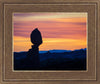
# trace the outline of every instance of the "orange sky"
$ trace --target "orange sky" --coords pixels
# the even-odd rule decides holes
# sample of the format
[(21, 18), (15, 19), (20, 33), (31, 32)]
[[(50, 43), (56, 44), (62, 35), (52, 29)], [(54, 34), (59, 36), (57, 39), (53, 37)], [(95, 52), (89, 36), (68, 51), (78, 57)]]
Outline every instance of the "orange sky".
[(49, 13), (39, 12), (35, 12), (33, 13), (14, 13), (13, 16), (13, 21), (14, 33), (13, 40), (14, 48), (14, 52), (27, 51), (31, 48), (32, 43), (30, 41), (30, 35), (33, 29), (35, 29), (37, 26), (40, 31), (42, 35), (43, 39), (43, 43), (40, 47), (39, 50), (47, 50), (58, 49), (69, 50), (73, 50), (82, 48), (86, 48), (87, 43), (86, 36), (87, 17), (87, 13), (60, 13)]

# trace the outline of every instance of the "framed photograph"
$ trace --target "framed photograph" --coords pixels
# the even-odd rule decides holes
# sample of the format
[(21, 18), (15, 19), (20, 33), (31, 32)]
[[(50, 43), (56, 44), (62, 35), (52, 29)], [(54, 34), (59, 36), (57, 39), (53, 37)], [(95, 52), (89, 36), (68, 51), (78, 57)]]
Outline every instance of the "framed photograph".
[(42, 0), (37, 0), (39, 1), (31, 0), (27, 1), (19, 0), (1, 0), (0, 3), (0, 23), (1, 21), (0, 28), (0, 38), (2, 39), (0, 42), (1, 46), (0, 47), (0, 66), (1, 70), (0, 71), (1, 76), (0, 83), (3, 84), (9, 83), (12, 84), (23, 84), (21, 83), (30, 84), (54, 84), (52, 83), (60, 84), (64, 83), (65, 84), (81, 84), (79, 83), (86, 84), (99, 84), (100, 82), (100, 70), (99, 65), (100, 67), (99, 46), (99, 31), (100, 31), (99, 27), (100, 18), (99, 14), (100, 8), (100, 1), (98, 0), (81, 0), (83, 1), (75, 0), (46, 0), (48, 1)]

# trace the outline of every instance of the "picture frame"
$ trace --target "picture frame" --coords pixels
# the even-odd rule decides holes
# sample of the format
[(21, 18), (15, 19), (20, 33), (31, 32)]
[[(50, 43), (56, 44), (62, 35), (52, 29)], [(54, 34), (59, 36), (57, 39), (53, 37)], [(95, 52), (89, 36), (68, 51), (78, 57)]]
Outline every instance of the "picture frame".
[[(21, 83), (30, 84), (42, 84), (40, 83), (47, 84), (54, 84), (52, 83), (59, 84), (74, 84), (81, 84), (79, 83), (86, 84), (99, 84), (100, 82), (100, 56), (99, 58), (100, 52), (100, 43), (99, 45), (100, 39), (100, 28), (99, 30), (100, 24), (99, 25), (100, 19), (100, 15), (99, 17), (100, 9), (100, 0), (60, 0), (31, 0), (27, 1), (23, 0), (0, 0), (0, 24), (0, 38), (3, 40), (0, 40), (0, 77), (0, 83), (3, 84), (9, 83), (12, 84), (23, 84)], [(13, 48), (13, 39), (12, 34), (13, 36), (12, 19), (12, 13), (15, 12), (87, 12), (88, 14), (88, 33), (87, 38), (88, 42), (87, 63), (87, 70), (85, 71), (72, 71), (68, 70), (62, 71), (63, 70), (55, 71), (48, 71), (50, 70), (43, 71), (45, 70), (39, 71), (40, 70), (34, 71), (14, 71), (13, 68), (13, 52), (12, 54)]]

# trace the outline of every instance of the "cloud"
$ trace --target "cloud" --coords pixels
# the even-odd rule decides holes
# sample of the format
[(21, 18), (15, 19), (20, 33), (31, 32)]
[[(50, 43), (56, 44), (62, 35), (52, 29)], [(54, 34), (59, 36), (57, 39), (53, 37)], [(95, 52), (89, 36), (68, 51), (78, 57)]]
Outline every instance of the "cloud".
[(66, 22), (62, 23), (64, 22), (60, 22), (52, 21), (54, 22), (50, 21), (49, 22), (43, 21), (44, 22), (40, 21), (36, 22), (38, 21), (34, 22), (35, 23), (31, 22), (23, 23), (25, 22), (19, 23), (15, 23), (14, 26), (14, 35), (18, 36), (29, 37), (30, 34), (33, 29), (37, 27), (36, 25), (40, 25), (38, 27), (41, 32), (43, 36), (43, 38), (47, 37), (48, 38), (52, 38), (50, 37), (55, 38), (61, 38), (59, 37), (65, 38), (65, 36), (66, 36), (69, 35), (67, 36), (72, 35), (70, 36), (74, 35), (73, 39), (74, 38), (76, 37), (74, 36), (80, 35), (84, 35), (85, 37), (86, 29), (86, 23), (82, 22), (67, 22), (69, 23)]

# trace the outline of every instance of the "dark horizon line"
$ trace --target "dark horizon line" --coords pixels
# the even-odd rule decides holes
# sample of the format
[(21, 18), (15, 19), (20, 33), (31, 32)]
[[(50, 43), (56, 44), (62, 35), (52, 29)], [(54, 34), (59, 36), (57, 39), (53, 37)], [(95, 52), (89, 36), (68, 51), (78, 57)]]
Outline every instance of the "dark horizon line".
[[(87, 48), (80, 48), (80, 49), (68, 50), (66, 51), (73, 51), (77, 50), (86, 49), (87, 51)], [(65, 50), (63, 49), (51, 49), (54, 50)], [(38, 50), (41, 51), (51, 51), (49, 50)], [(29, 52), (27, 51), (18, 51), (21, 52)]]

